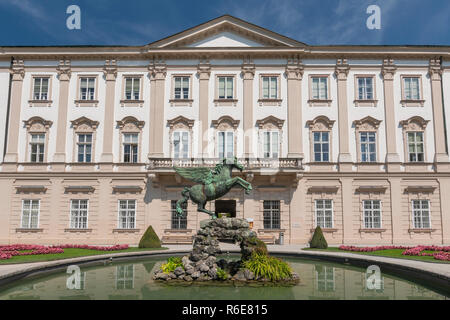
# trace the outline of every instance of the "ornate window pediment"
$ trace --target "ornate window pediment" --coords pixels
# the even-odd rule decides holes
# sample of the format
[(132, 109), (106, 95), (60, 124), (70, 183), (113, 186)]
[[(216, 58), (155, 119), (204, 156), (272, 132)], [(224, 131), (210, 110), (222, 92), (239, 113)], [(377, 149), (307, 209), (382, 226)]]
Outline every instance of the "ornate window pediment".
[(284, 124), (285, 120), (283, 120), (279, 119), (274, 116), (270, 115), (263, 119), (255, 121), (259, 129), (277, 129), (281, 130)]
[(95, 121), (83, 116), (75, 120), (71, 121), (73, 129), (78, 132), (91, 132), (97, 129), (99, 122)]
[(171, 130), (183, 129), (187, 129), (191, 130), (195, 122), (195, 120), (188, 119), (185, 117), (180, 115), (180, 116), (170, 120), (167, 120), (167, 124)]
[(132, 116), (127, 116), (120, 121), (116, 121), (118, 126), (121, 131), (132, 132), (140, 132), (143, 127), (146, 123), (144, 121), (140, 121), (134, 117)]
[(322, 115), (321, 116), (317, 116), (314, 120), (310, 120), (305, 123), (309, 126), (310, 130), (317, 131), (326, 131), (331, 130), (335, 122), (335, 120), (331, 120), (327, 117)]
[(403, 130), (412, 131), (424, 131), (429, 121), (430, 120), (426, 120), (419, 116), (414, 116), (410, 118), (409, 119), (400, 121), (400, 124), (403, 128)]
[(216, 120), (213, 120), (212, 123), (213, 127), (218, 130), (227, 130), (232, 129), (236, 130), (238, 128), (240, 121), (241, 120), (234, 120), (232, 117), (225, 115)]
[(34, 116), (36, 117), (33, 117), (28, 120), (24, 121), (24, 123), (26, 127), (29, 132), (47, 132), (48, 130), (52, 125), (52, 121), (45, 120), (38, 116)]
[(362, 119), (353, 121), (353, 123), (355, 127), (358, 131), (376, 131), (378, 128), (382, 120), (378, 120), (370, 116), (367, 116)]

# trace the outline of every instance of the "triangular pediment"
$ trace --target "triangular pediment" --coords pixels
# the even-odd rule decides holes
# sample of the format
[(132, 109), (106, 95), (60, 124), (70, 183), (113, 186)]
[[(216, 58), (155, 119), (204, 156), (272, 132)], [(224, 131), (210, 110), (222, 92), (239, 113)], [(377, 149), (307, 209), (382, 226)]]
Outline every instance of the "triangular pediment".
[(149, 44), (149, 47), (158, 48), (195, 48), (197, 47), (206, 48), (260, 47), (303, 47), (305, 44), (281, 35), (266, 29), (228, 15), (225, 15), (220, 17), (155, 42)]

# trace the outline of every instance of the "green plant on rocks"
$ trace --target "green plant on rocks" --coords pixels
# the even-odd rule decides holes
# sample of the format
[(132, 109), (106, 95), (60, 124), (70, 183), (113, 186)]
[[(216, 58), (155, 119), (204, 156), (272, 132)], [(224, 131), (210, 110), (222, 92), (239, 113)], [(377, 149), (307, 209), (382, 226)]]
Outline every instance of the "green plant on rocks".
[(317, 226), (310, 242), (310, 247), (312, 248), (323, 249), (327, 249), (328, 247), (327, 241), (326, 240), (320, 227), (321, 226)]
[(161, 266), (161, 270), (165, 273), (168, 274), (172, 272), (174, 272), (177, 267), (180, 267), (184, 269), (182, 261), (180, 257), (170, 257), (167, 262)]
[(292, 270), (289, 264), (277, 258), (264, 254), (253, 252), (250, 260), (243, 261), (243, 266), (253, 272), (257, 279), (265, 278), (271, 281), (278, 281), (288, 279), (292, 277)]
[(223, 281), (227, 280), (228, 278), (228, 273), (224, 270), (220, 268), (217, 268), (217, 279)]
[(160, 240), (152, 227), (153, 226), (149, 226), (141, 238), (138, 247), (141, 248), (160, 248), (161, 244)]

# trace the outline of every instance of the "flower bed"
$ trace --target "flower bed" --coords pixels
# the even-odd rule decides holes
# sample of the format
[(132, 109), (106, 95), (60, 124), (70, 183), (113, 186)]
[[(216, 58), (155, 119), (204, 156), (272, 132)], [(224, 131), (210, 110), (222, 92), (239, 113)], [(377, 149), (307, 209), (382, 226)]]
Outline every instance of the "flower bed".
[(81, 249), (93, 250), (100, 251), (114, 251), (127, 249), (130, 247), (127, 245), (101, 246), (79, 245), (72, 245), (70, 244), (51, 246), (33, 245), (16, 244), (12, 245), (6, 245), (0, 246), (0, 260), (4, 260), (9, 259), (14, 256), (38, 255), (51, 254), (55, 254), (64, 253), (64, 249), (72, 248)]
[[(446, 261), (450, 261), (450, 246), (425, 246), (421, 245), (413, 247), (403, 246), (384, 246), (368, 247), (364, 247), (348, 246), (343, 245), (339, 246), (339, 250), (358, 252), (371, 252), (385, 250), (398, 249), (402, 249), (406, 250), (402, 252), (402, 255), (415, 256), (431, 256), (438, 260)], [(436, 251), (434, 252), (423, 252), (425, 251)]]

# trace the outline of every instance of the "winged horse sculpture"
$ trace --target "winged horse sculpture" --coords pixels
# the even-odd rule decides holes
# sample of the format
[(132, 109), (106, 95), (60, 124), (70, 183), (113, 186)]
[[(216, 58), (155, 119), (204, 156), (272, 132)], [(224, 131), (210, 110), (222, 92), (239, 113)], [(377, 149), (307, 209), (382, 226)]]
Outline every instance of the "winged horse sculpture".
[(246, 194), (249, 194), (252, 189), (252, 187), (250, 183), (239, 177), (232, 178), (232, 172), (233, 168), (236, 168), (242, 172), (244, 168), (238, 161), (236, 157), (234, 157), (234, 161), (223, 159), (222, 163), (219, 163), (213, 168), (200, 167), (196, 168), (185, 168), (174, 166), (175, 171), (181, 176), (198, 184), (191, 187), (185, 187), (181, 193), (183, 198), (177, 201), (176, 206), (177, 217), (183, 216), (183, 210), (181, 205), (187, 202), (189, 198), (198, 206), (197, 211), (206, 213), (212, 217), (212, 219), (216, 219), (218, 217), (214, 213), (204, 208), (208, 200), (209, 201), (217, 199), (228, 193), (231, 188), (237, 185), (245, 189)]

